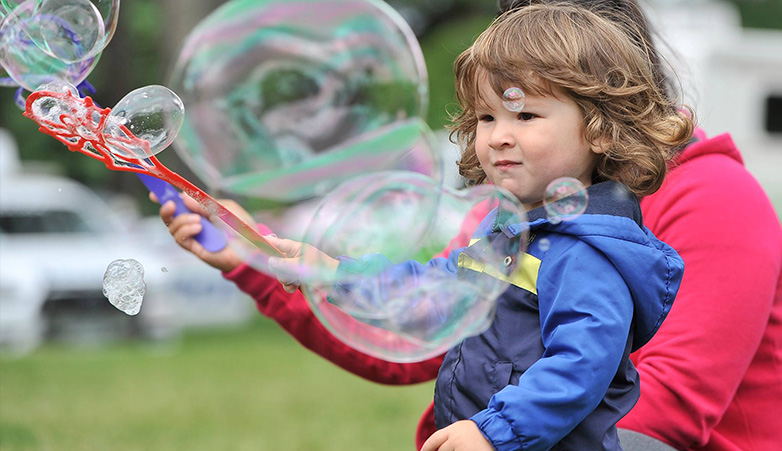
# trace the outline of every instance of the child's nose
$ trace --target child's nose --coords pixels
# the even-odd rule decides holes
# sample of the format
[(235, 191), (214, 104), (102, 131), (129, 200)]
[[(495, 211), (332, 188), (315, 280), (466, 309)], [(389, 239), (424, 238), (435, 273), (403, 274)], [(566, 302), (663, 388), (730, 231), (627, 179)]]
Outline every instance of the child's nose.
[(499, 122), (496, 123), (489, 138), (489, 146), (497, 150), (513, 146), (514, 140), (510, 127)]

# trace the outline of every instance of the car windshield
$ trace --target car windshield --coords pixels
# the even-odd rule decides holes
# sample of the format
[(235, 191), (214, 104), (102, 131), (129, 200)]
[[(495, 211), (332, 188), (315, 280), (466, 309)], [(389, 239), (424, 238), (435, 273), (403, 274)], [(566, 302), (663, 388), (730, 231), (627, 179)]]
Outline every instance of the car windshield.
[(10, 234), (28, 234), (35, 233), (39, 234), (52, 233), (83, 233), (91, 231), (89, 226), (82, 217), (72, 211), (60, 210), (53, 210), (42, 212), (22, 212), (8, 211), (0, 212), (0, 232)]

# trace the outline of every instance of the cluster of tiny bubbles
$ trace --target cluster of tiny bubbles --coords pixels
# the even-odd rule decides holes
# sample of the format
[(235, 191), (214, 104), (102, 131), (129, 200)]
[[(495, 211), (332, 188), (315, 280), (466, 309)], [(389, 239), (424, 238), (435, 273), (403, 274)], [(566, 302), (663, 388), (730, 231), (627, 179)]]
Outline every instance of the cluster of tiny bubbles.
[[(185, 115), (184, 104), (178, 95), (165, 86), (155, 85), (149, 85), (132, 91), (125, 96), (111, 109), (102, 132), (108, 146), (115, 155), (132, 158), (145, 158), (153, 156), (165, 149), (174, 141), (182, 125)], [(128, 132), (137, 138), (144, 140), (149, 143), (149, 148), (143, 148), (129, 143)]]
[(139, 313), (146, 289), (143, 266), (137, 261), (133, 259), (119, 259), (110, 263), (103, 277), (103, 293), (108, 299), (110, 303), (120, 310), (129, 315), (135, 315)]
[[(78, 100), (79, 96), (75, 87), (70, 83), (59, 80), (54, 80), (37, 88), (36, 91), (45, 91), (60, 94), (71, 94), (69, 96), (57, 98), (46, 96), (40, 97), (33, 102), (32, 107), (33, 114), (37, 117), (51, 123), (61, 125), (61, 115), (85, 110)], [(86, 112), (81, 113), (86, 115)]]
[(30, 0), (20, 1), (2, 0), (3, 19), (0, 25), (0, 63), (15, 84), (33, 92), (38, 86), (56, 79), (61, 79), (77, 85), (83, 81), (96, 65), (101, 53), (112, 37), (116, 28), (120, 0)]
[(517, 87), (510, 87), (504, 91), (502, 98), (502, 102), (504, 107), (508, 110), (512, 112), (521, 112), (525, 105), (526, 96), (522, 89)]
[(197, 25), (187, 37), (175, 65), (169, 85), (181, 96), (189, 112), (174, 146), (183, 161), (210, 187), (230, 193), (290, 205), (317, 197), (334, 186), (353, 177), (375, 171), (409, 170), (440, 178), (440, 163), (432, 144), (431, 131), (422, 119), (428, 98), (427, 75), (421, 49), (408, 25), (392, 8), (378, 0), (230, 0)]
[(544, 200), (544, 204), (548, 217), (551, 222), (559, 222), (563, 220), (571, 220), (579, 216), (586, 210), (588, 203), (588, 195), (587, 190), (583, 184), (579, 180), (569, 177), (562, 177), (553, 181), (547, 186)]
[[(370, 175), (344, 183), (324, 198), (304, 236), (305, 243), (340, 261), (340, 268), (336, 272), (319, 265), (323, 260), (304, 258), (297, 277), (311, 309), (324, 325), (339, 339), (362, 352), (391, 361), (406, 362), (420, 361), (442, 353), (466, 337), (482, 332), (493, 320), (497, 298), (507, 287), (506, 280), (486, 274), (510, 274), (515, 271), (526, 244), (526, 212), (515, 197), (498, 187), (482, 185), (462, 190), (446, 188), (429, 178), (416, 173), (392, 171)], [(486, 215), (494, 211), (491, 221), (500, 231), (500, 239), (478, 239), (462, 252), (459, 267), (445, 258), (436, 258), (459, 234), (463, 225), (473, 230), (478, 222), (470, 224), (469, 217)], [(456, 247), (468, 246), (468, 233)]]

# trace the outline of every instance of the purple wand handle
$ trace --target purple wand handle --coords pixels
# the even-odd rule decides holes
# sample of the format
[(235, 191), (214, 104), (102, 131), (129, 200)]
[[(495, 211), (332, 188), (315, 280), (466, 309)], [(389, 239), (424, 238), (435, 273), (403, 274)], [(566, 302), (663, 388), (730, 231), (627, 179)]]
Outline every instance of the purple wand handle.
[[(161, 205), (169, 200), (173, 200), (176, 206), (174, 217), (190, 212), (184, 203), (175, 187), (165, 181), (149, 175), (137, 173), (138, 176), (147, 188), (156, 195)], [(218, 252), (226, 247), (227, 241), (223, 233), (204, 217), (201, 218), (202, 230), (194, 238), (209, 252)]]

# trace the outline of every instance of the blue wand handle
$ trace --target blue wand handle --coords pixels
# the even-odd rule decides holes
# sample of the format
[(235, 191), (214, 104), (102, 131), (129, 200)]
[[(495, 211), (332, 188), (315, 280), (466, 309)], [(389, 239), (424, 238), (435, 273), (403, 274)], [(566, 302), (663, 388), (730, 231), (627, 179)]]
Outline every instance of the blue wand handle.
[[(146, 174), (137, 173), (137, 175), (148, 189), (156, 195), (161, 205), (170, 200), (174, 200), (176, 207), (174, 217), (191, 211), (185, 205), (178, 192), (174, 186), (165, 181)], [(194, 238), (209, 252), (218, 252), (226, 247), (227, 241), (223, 233), (204, 217), (201, 218), (202, 230)]]

